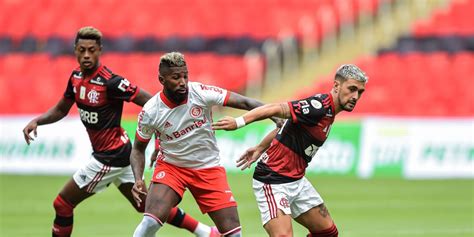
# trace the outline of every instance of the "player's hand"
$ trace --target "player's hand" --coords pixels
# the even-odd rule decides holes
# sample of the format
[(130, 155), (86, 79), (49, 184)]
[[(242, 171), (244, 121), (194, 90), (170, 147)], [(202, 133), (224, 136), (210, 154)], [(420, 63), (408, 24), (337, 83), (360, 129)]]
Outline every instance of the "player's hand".
[(139, 207), (142, 205), (140, 204), (144, 202), (144, 196), (145, 198), (147, 194), (147, 190), (145, 184), (143, 180), (142, 180), (135, 182), (135, 183), (132, 189), (132, 194), (135, 201), (138, 207)]
[(237, 165), (236, 166), (241, 168), (241, 170), (243, 170), (247, 168), (250, 168), (252, 163), (253, 163), (261, 156), (262, 152), (262, 151), (257, 148), (259, 147), (253, 147), (248, 149), (247, 149), (245, 153), (236, 161), (237, 163)]
[(218, 121), (213, 123), (211, 127), (215, 130), (233, 130), (237, 129), (237, 124), (235, 120), (235, 118), (229, 116), (225, 116)]
[(30, 137), (30, 134), (32, 131), (35, 138), (37, 137), (37, 126), (38, 126), (36, 121), (34, 120), (33, 120), (29, 122), (23, 130), (23, 132), (24, 138), (27, 144), (29, 145), (31, 141), (34, 141), (34, 139), (31, 135)]

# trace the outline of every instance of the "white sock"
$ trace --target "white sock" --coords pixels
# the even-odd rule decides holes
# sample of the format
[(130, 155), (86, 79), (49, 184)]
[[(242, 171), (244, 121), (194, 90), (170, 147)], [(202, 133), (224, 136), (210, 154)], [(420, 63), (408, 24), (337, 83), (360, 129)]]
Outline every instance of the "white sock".
[(193, 233), (198, 237), (207, 237), (209, 236), (211, 232), (211, 228), (208, 226), (200, 222), (199, 222), (196, 228)]
[(151, 215), (147, 214), (145, 214), (141, 222), (137, 227), (133, 235), (133, 237), (155, 237), (155, 233), (160, 229), (162, 225), (159, 221), (159, 219)]

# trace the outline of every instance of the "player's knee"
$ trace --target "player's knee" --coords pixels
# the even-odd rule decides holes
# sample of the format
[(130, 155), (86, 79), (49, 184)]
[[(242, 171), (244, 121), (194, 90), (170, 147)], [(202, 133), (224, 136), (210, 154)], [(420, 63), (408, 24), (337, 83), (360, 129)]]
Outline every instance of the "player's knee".
[(53, 204), (53, 206), (57, 215), (61, 216), (66, 217), (72, 216), (73, 214), (74, 205), (73, 205), (59, 195), (58, 195), (54, 201)]
[(333, 223), (331, 227), (314, 233), (310, 233), (306, 236), (309, 237), (338, 237), (338, 230), (335, 224)]

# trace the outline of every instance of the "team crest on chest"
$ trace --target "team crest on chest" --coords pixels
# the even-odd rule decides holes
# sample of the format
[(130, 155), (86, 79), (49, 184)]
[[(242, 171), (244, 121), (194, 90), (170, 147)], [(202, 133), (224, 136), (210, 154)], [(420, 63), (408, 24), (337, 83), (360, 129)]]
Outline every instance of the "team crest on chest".
[(197, 106), (193, 106), (190, 111), (190, 115), (194, 118), (198, 118), (202, 115), (203, 109), (201, 107)]
[(90, 103), (95, 104), (97, 104), (99, 101), (99, 95), (101, 94), (94, 90), (91, 90), (87, 95), (88, 98)]

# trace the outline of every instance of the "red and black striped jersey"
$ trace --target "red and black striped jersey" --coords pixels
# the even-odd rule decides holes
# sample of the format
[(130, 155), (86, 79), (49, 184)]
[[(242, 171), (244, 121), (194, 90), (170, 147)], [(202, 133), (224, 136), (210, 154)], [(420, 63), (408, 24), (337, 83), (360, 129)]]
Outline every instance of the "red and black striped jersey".
[(262, 182), (269, 183), (285, 183), (294, 181), (303, 177), (308, 164), (316, 153), (319, 148), (326, 140), (335, 117), (334, 103), (331, 94), (318, 94), (306, 99), (288, 102), (292, 117), (286, 121), (272, 141), (271, 145), (262, 156), (255, 169), (254, 178)]
[(113, 166), (127, 166), (129, 163), (129, 157), (131, 150), (131, 145), (125, 130), (120, 126), (124, 101), (132, 101), (140, 90), (126, 79), (115, 74), (105, 66), (101, 65), (91, 76), (84, 77), (79, 68), (73, 71), (69, 79), (67, 87), (63, 97), (74, 100), (77, 105), (82, 122), (86, 128), (93, 148), (93, 156), (103, 163)]

